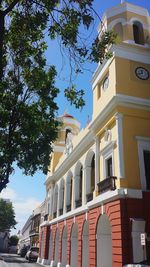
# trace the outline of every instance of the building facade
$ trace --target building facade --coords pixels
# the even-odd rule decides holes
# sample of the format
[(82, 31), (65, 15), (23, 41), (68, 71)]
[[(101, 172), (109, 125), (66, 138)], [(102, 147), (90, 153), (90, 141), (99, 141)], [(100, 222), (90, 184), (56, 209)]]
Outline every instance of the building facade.
[[(40, 252), (38, 262), (59, 267), (121, 267), (133, 263), (139, 263), (146, 260), (150, 260), (150, 214), (148, 206), (150, 199), (150, 19), (147, 9), (124, 2), (107, 11), (103, 17), (103, 27), (109, 30), (113, 29), (118, 34), (120, 42), (109, 49), (113, 52), (112, 58), (98, 65), (92, 79), (93, 101), (93, 109), (92, 120), (85, 129), (80, 131), (80, 124), (72, 115), (65, 114), (59, 118), (63, 123), (58, 139), (54, 144), (54, 151), (51, 157), (51, 166), (45, 182), (47, 193), (46, 199), (48, 214), (45, 222), (41, 224), (40, 241)], [(103, 30), (100, 26), (99, 31), (99, 36)]]

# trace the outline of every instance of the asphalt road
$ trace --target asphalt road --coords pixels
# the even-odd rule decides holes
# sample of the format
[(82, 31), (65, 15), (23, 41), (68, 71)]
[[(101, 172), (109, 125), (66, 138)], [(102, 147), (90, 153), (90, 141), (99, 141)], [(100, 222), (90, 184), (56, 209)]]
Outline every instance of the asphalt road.
[(0, 267), (40, 267), (40, 265), (36, 263), (32, 262), (34, 263), (28, 263), (28, 261), (26, 259), (19, 256), (15, 254), (0, 254), (0, 255), (4, 260), (5, 261), (0, 260)]

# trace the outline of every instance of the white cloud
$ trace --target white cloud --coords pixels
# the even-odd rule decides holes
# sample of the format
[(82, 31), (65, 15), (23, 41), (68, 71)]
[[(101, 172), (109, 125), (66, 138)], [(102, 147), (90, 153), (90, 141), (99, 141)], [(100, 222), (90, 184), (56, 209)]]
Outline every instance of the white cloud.
[(13, 189), (9, 188), (5, 188), (7, 189), (3, 189), (3, 190), (0, 194), (0, 198), (9, 199), (12, 201), (16, 199), (17, 198), (17, 194), (16, 193)]
[(10, 234), (17, 234), (18, 230), (21, 230), (24, 225), (26, 222), (28, 218), (32, 213), (35, 208), (42, 203), (37, 199), (31, 197), (26, 199), (20, 198), (14, 190), (10, 188), (5, 188), (0, 195), (0, 198), (9, 199), (11, 200), (14, 208), (14, 209), (16, 217), (16, 221), (19, 223), (16, 226), (17, 229), (16, 230), (12, 230), (12, 233)]

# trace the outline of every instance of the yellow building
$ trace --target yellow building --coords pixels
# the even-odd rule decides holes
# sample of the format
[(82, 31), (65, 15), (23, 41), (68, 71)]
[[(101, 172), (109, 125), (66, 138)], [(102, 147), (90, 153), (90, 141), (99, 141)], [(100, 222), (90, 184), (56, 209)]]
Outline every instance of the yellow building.
[[(84, 130), (79, 131), (79, 122), (70, 115), (66, 114), (61, 117), (63, 124), (59, 137), (54, 146), (50, 169), (45, 182), (47, 191), (48, 219), (41, 226), (41, 245), (39, 262), (59, 267), (121, 267), (133, 263), (139, 263), (145, 260), (150, 260), (150, 214), (148, 206), (150, 199), (150, 23), (150, 17), (146, 9), (125, 2), (106, 11), (103, 17), (103, 26), (109, 30), (113, 29), (118, 35), (121, 42), (109, 48), (113, 54), (112, 58), (98, 65), (92, 79), (93, 101), (93, 109), (92, 120)], [(99, 36), (103, 29), (99, 26)]]

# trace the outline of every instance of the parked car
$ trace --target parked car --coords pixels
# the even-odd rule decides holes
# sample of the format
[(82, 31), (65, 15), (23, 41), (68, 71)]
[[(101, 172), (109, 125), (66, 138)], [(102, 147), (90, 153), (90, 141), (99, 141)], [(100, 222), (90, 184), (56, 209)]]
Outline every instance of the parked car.
[(25, 258), (30, 262), (33, 261), (37, 261), (39, 250), (39, 248), (37, 247), (31, 247), (26, 254)]
[(27, 252), (27, 247), (25, 246), (20, 249), (19, 253), (21, 257), (25, 257), (25, 256)]

